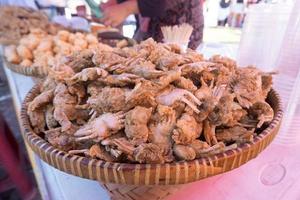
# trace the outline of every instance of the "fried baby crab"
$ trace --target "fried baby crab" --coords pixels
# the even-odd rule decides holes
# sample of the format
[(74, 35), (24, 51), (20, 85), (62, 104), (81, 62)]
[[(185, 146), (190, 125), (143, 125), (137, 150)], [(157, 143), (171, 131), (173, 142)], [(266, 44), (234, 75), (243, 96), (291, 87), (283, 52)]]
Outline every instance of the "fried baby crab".
[(180, 101), (183, 102), (189, 106), (194, 112), (199, 113), (201, 113), (200, 112), (197, 107), (201, 105), (201, 101), (196, 97), (195, 98), (194, 94), (187, 90), (176, 88), (175, 88), (171, 86), (171, 87), (166, 88), (165, 90), (156, 97), (156, 101), (160, 104), (167, 106), (172, 106), (176, 101)]
[(86, 68), (82, 70), (83, 71), (77, 73), (68, 80), (67, 79), (68, 83), (73, 84), (81, 81), (83, 82), (92, 81), (96, 80), (101, 77), (106, 77), (108, 74), (108, 72), (100, 68), (93, 67), (91, 68)]
[(149, 133), (148, 122), (151, 116), (152, 112), (152, 108), (147, 108), (139, 106), (136, 106), (135, 108), (131, 110), (126, 114), (125, 121), (125, 130), (124, 130), (127, 137), (135, 143), (140, 144), (147, 141)]
[(150, 129), (149, 140), (152, 143), (158, 144), (161, 146), (166, 146), (166, 148), (168, 148), (172, 145), (171, 136), (176, 123), (176, 114), (172, 107), (162, 105), (158, 105), (156, 109), (156, 112), (152, 115), (151, 120), (149, 125)]
[(132, 61), (130, 62), (132, 63), (127, 63), (115, 65), (109, 68), (108, 71), (112, 71), (117, 74), (125, 73), (129, 73), (134, 74), (142, 78), (148, 79), (154, 79), (164, 75), (164, 72), (160, 70), (157, 70), (155, 65), (152, 62), (148, 61), (145, 60), (141, 58), (137, 58), (136, 60)]
[[(137, 83), (133, 89), (116, 87), (111, 87), (107, 86), (103, 87), (99, 86), (99, 89), (97, 94), (92, 95), (88, 98), (87, 103), (92, 110), (91, 112), (96, 116), (104, 112), (110, 112), (127, 111), (137, 106), (153, 107), (156, 104), (153, 91), (151, 91), (152, 86), (147, 83), (151, 83), (149, 82)], [(102, 81), (99, 82), (104, 84)]]
[(92, 60), (96, 67), (99, 67), (106, 70), (110, 71), (110, 67), (120, 64), (124, 63), (126, 59), (126, 58), (121, 56), (113, 51), (112, 47), (111, 49), (102, 50), (98, 51), (95, 52), (93, 57)]
[(234, 100), (235, 95), (230, 93), (225, 93), (220, 99), (218, 103), (215, 107), (213, 111), (209, 113), (208, 118), (209, 121), (216, 126), (225, 125), (230, 127), (238, 124), (238, 123), (241, 119), (243, 117), (247, 114), (247, 111), (245, 110), (236, 102)]
[(133, 47), (119, 48), (102, 47), (97, 50), (90, 50), (84, 51), (57, 62), (52, 68), (40, 94), (29, 104), (28, 113), (33, 129), (37, 134), (44, 133), (45, 137), (51, 144), (72, 154), (79, 154), (111, 162), (150, 163), (161, 163), (207, 157), (236, 147), (241, 144), (251, 141), (274, 117), (274, 111), (265, 100), (272, 86), (272, 73), (264, 73), (253, 67), (239, 68), (233, 60), (219, 56), (215, 56), (209, 60), (205, 60), (202, 56), (193, 51), (182, 52), (175, 46), (157, 43), (150, 39)]
[(144, 163), (163, 163), (166, 161), (163, 156), (163, 152), (160, 146), (150, 143), (143, 143), (139, 145), (135, 144), (130, 139), (129, 141), (123, 133), (120, 132), (101, 141), (101, 145), (97, 143), (89, 148), (74, 150), (69, 151), (69, 153), (74, 154), (84, 154), (91, 157), (97, 157), (103, 160), (110, 161), (116, 161), (121, 162), (125, 159), (126, 161)]
[(148, 140), (151, 143), (156, 144), (161, 147), (164, 156), (166, 161), (170, 162), (174, 159), (172, 153), (172, 149), (171, 149), (173, 144), (172, 135), (173, 129), (175, 128), (176, 120), (176, 114), (175, 110), (171, 107), (168, 106), (158, 105), (156, 109), (156, 111), (152, 116), (149, 123), (149, 128), (150, 130)]
[(29, 103), (28, 108), (28, 113), (30, 121), (36, 132), (39, 133), (45, 130), (46, 120), (44, 112), (48, 103), (52, 102), (52, 101), (54, 97), (54, 89), (51, 89), (44, 91), (37, 96), (33, 101)]
[(68, 132), (64, 131), (62, 131), (61, 127), (56, 127), (58, 128), (51, 129), (44, 132), (46, 140), (52, 145), (57, 148), (64, 151), (67, 151), (71, 149), (77, 148), (78, 145), (72, 136), (73, 132), (77, 129), (74, 129)]
[(253, 117), (253, 119), (257, 120), (258, 121), (257, 126), (257, 128), (260, 128), (264, 123), (268, 123), (271, 122), (274, 116), (274, 112), (272, 108), (267, 102), (263, 101), (260, 101), (255, 103), (251, 106), (249, 110), (249, 115)]
[(54, 119), (58, 121), (62, 128), (62, 131), (66, 131), (72, 127), (72, 123), (71, 121), (75, 120), (78, 122), (82, 121), (86, 121), (88, 118), (88, 114), (87, 110), (83, 109), (77, 107), (78, 103), (78, 99), (75, 95), (71, 95), (66, 84), (61, 83), (56, 86), (54, 93), (53, 103), (54, 109)]
[[(224, 93), (226, 89), (226, 85), (223, 85), (217, 86), (212, 89), (209, 89), (212, 87), (207, 87), (206, 85), (202, 85), (202, 87), (198, 90), (195, 93), (196, 98), (201, 102), (200, 106), (198, 106), (198, 108), (199, 112), (195, 116), (197, 121), (204, 121), (213, 110), (218, 103)], [(205, 88), (206, 89), (202, 90), (204, 86)]]
[(209, 146), (207, 143), (200, 140), (194, 140), (191, 144), (187, 145), (181, 145), (175, 144), (173, 147), (173, 151), (175, 155), (175, 157), (179, 160), (192, 160), (196, 158), (201, 158), (213, 155), (229, 150), (237, 148), (237, 144), (233, 144), (226, 146), (223, 142), (219, 142), (212, 146)]
[(254, 129), (248, 130), (247, 129), (240, 126), (234, 126), (234, 127), (226, 129), (217, 129), (216, 132), (216, 137), (218, 141), (221, 141), (225, 143), (234, 142), (235, 142), (238, 144), (242, 143), (249, 142), (253, 141), (254, 133)]
[(236, 98), (240, 105), (245, 108), (250, 108), (255, 102), (260, 101), (264, 101), (267, 95), (271, 88), (272, 80), (273, 79), (269, 77), (273, 74), (276, 74), (276, 72), (265, 73), (252, 66), (251, 66), (243, 68), (239, 68), (233, 77), (231, 83), (231, 87), (233, 92), (236, 96)]
[(184, 113), (181, 117), (181, 118), (177, 120), (175, 128), (173, 131), (172, 139), (173, 139), (176, 144), (182, 144), (186, 145), (189, 144), (201, 135), (202, 129), (202, 124), (197, 123), (197, 122), (193, 116), (189, 115), (186, 113)]
[(69, 150), (68, 153), (71, 154), (83, 154), (88, 157), (97, 158), (105, 161), (112, 162), (117, 160), (108, 152), (102, 147), (98, 144), (94, 144), (88, 149), (87, 149)]
[[(56, 63), (53, 67), (48, 69), (48, 77), (49, 77), (54, 80), (58, 82), (64, 82), (68, 79), (75, 75), (75, 73), (73, 69), (69, 66), (63, 63), (64, 64), (58, 63)], [(57, 61), (55, 62), (59, 62), (61, 61)]]
[(107, 112), (116, 112), (121, 111), (124, 109), (125, 101), (125, 91), (123, 88), (111, 87), (103, 87), (102, 89), (97, 92), (100, 92), (88, 98), (87, 102), (87, 106), (91, 109), (90, 114), (92, 114), (92, 116), (96, 116), (99, 114)]
[(89, 122), (74, 133), (75, 141), (80, 142), (80, 141), (93, 140), (94, 142), (98, 142), (116, 133), (121, 129), (124, 128), (124, 121), (125, 115), (122, 111), (117, 113), (106, 113), (101, 115), (93, 120)]
[[(210, 81), (213, 79), (213, 75), (211, 72), (212, 70), (217, 69), (216, 66), (216, 64), (211, 62), (205, 61), (200, 61), (198, 62), (190, 63), (180, 66), (181, 71), (183, 76), (193, 81), (195, 85), (199, 85), (200, 83), (200, 79), (202, 78), (206, 81)], [(207, 75), (208, 73), (209, 77), (205, 76), (206, 73)]]
[(142, 77), (146, 79), (154, 79), (159, 77), (163, 75), (165, 73), (162, 71), (158, 70), (157, 71), (155, 67), (156, 67), (152, 62), (146, 61), (144, 61), (137, 64), (132, 65), (131, 69), (130, 71), (126, 70), (126, 72), (129, 72), (138, 76)]
[(133, 144), (129, 141), (123, 137), (124, 138), (119, 138), (112, 140), (110, 144), (116, 148), (119, 152), (118, 158), (121, 154), (122, 154), (126, 156), (128, 160), (132, 162), (145, 163), (162, 163), (166, 162), (166, 161), (163, 155), (163, 152), (159, 145), (158, 145), (151, 143), (143, 143), (137, 146)]
[(157, 84), (147, 80), (141, 80), (140, 82), (136, 83), (135, 87), (131, 90), (125, 90), (125, 101), (126, 107), (125, 105), (125, 110), (128, 110), (133, 108), (136, 106), (140, 106), (149, 108), (150, 107), (154, 107), (158, 104), (157, 103), (155, 99), (155, 96), (157, 92), (160, 88)]
[(128, 86), (136, 84), (136, 83), (140, 78), (140, 77), (134, 74), (124, 73), (116, 75), (115, 74), (111, 75), (107, 75), (107, 76), (103, 78), (101, 77), (99, 80), (99, 81), (108, 86), (114, 86), (121, 87)]

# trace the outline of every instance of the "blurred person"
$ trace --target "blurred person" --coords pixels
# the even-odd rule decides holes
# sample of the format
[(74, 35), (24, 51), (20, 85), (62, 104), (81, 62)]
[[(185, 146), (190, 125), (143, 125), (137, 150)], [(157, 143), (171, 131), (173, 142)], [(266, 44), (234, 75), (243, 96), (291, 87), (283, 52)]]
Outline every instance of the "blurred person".
[(245, 14), (246, 2), (247, 4), (246, 0), (233, 0), (231, 3), (231, 10), (229, 22), (230, 26), (235, 27), (242, 27), (243, 22)]
[(248, 7), (252, 4), (257, 4), (261, 2), (261, 0), (247, 0), (247, 7)]
[(220, 0), (218, 14), (218, 26), (225, 26), (227, 24), (229, 15), (230, 13), (230, 8), (231, 0)]
[(161, 30), (161, 26), (169, 26), (187, 23), (193, 26), (194, 30), (190, 39), (189, 48), (196, 49), (202, 41), (203, 35), (204, 22), (202, 10), (202, 0), (124, 0), (118, 1), (114, 0), (110, 0), (102, 6), (104, 16), (103, 21), (105, 25), (115, 27), (123, 23), (129, 15), (134, 14), (137, 16), (137, 28), (134, 37), (137, 41), (141, 41), (151, 37), (158, 42), (162, 42), (163, 38)]
[(35, 6), (34, 0), (12, 0), (14, 1), (10, 0), (0, 0), (0, 6), (10, 5), (19, 6), (26, 7), (30, 7), (34, 9), (37, 9), (36, 4)]

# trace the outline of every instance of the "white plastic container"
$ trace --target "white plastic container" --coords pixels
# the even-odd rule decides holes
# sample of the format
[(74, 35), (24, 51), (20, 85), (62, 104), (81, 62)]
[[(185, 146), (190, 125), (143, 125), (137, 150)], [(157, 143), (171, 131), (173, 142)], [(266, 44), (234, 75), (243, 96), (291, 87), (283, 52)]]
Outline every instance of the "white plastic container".
[(275, 64), (283, 39), (287, 26), (292, 7), (293, 4), (289, 3), (265, 4), (264, 3), (253, 5), (248, 9), (243, 29), (238, 53), (237, 60), (239, 65), (244, 66), (251, 65), (255, 65), (261, 69), (265, 71), (270, 71), (275, 68)]
[(280, 133), (276, 139), (276, 141), (285, 144), (300, 144), (300, 11), (300, 0), (296, 0), (293, 8), (287, 28), (285, 33), (276, 64), (279, 75), (275, 77), (274, 83), (274, 87), (278, 90), (282, 98), (285, 111)]
[(292, 2), (284, 2), (273, 4), (257, 4), (249, 8), (243, 30), (237, 58), (239, 66), (255, 65), (263, 71), (277, 71), (280, 73), (274, 79), (274, 87), (280, 94), (282, 99), (285, 112), (280, 132), (274, 141), (279, 144), (300, 144), (300, 11), (300, 0)]

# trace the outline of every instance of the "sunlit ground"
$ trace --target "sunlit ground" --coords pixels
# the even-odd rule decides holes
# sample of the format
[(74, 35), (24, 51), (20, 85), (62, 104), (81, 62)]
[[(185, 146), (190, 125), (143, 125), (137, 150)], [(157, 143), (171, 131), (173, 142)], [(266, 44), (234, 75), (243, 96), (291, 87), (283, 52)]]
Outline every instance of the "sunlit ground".
[(241, 29), (225, 27), (205, 27), (204, 30), (204, 36), (203, 41), (206, 43), (237, 43), (240, 41), (241, 33)]

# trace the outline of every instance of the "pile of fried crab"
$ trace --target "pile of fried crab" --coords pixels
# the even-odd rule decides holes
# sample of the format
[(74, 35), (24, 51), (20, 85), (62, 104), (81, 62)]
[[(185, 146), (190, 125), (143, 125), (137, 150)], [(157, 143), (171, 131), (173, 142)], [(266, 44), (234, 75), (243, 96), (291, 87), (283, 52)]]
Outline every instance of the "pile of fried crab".
[(272, 108), (266, 101), (266, 97), (271, 89), (273, 72), (265, 73), (252, 66), (239, 68), (233, 60), (217, 55), (205, 60), (202, 55), (190, 49), (184, 52), (177, 45), (158, 43), (150, 38), (133, 47), (117, 48), (89, 49), (78, 52), (58, 63), (52, 68), (47, 78), (40, 87), (40, 92), (28, 105), (28, 115), (34, 132), (42, 137), (55, 147), (68, 153), (86, 156), (112, 162), (141, 163), (163, 163), (207, 157), (234, 148), (251, 141), (274, 118), (274, 112)]

